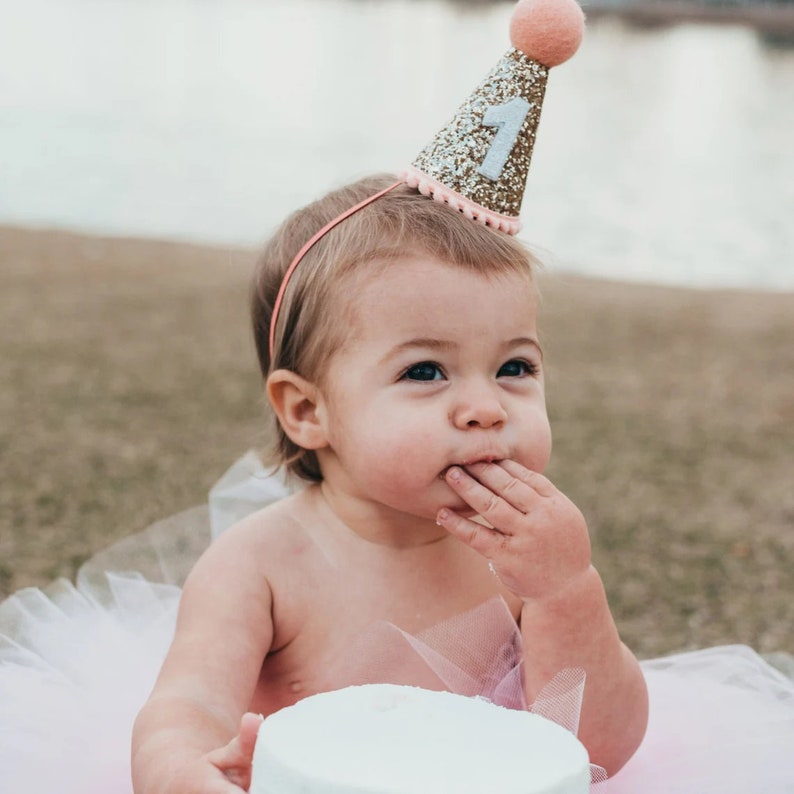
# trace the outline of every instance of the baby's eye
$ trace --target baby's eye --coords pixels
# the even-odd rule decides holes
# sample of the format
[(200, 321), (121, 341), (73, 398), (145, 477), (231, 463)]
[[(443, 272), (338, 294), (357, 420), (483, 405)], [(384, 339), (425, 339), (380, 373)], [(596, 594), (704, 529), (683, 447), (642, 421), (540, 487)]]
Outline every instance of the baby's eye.
[(444, 376), (439, 366), (431, 362), (421, 362), (408, 368), (403, 375), (401, 379), (419, 381), (426, 381), (441, 380)]
[(536, 375), (538, 371), (538, 367), (534, 363), (519, 359), (515, 359), (507, 362), (501, 366), (496, 377), (523, 377)]

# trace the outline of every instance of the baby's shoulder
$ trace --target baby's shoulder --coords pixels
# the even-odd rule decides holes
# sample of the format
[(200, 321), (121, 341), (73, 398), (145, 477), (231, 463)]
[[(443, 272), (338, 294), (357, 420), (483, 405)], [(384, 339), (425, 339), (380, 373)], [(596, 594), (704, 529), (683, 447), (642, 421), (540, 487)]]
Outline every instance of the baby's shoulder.
[(307, 495), (305, 489), (258, 510), (239, 521), (221, 534), (208, 549), (222, 556), (254, 555), (258, 558), (274, 559), (283, 555), (293, 553), (294, 549), (305, 545), (310, 534), (307, 530), (310, 519)]
[(236, 594), (241, 600), (246, 593), (256, 592), (274, 594), (283, 589), (283, 579), (288, 575), (290, 579), (299, 579), (302, 567), (301, 556), (305, 559), (313, 544), (307, 530), (305, 499), (302, 491), (252, 513), (226, 530), (211, 543), (194, 566), (185, 583), (182, 599), (189, 601), (209, 588), (216, 591), (218, 582), (223, 581), (225, 591), (233, 601)]

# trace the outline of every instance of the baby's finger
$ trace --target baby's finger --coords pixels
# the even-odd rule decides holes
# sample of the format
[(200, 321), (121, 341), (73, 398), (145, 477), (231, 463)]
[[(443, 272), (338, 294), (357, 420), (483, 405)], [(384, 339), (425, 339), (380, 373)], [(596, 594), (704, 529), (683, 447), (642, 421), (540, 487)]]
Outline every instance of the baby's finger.
[(500, 465), (510, 474), (514, 477), (530, 487), (539, 495), (545, 497), (553, 496), (557, 490), (551, 481), (543, 475), (528, 469), (517, 462), (509, 459), (500, 461)]
[(510, 535), (516, 528), (516, 519), (524, 516), (523, 512), (517, 509), (500, 496), (479, 482), (459, 467), (453, 465), (446, 474), (446, 481), (461, 498), (500, 533)]
[(502, 464), (508, 461), (501, 461), (497, 463), (477, 463), (466, 466), (466, 471), (487, 488), (501, 497), (509, 504), (521, 512), (529, 513), (537, 502), (539, 494), (526, 482), (512, 473)]
[(259, 715), (247, 713), (242, 717), (238, 736), (234, 737), (227, 745), (210, 753), (208, 757), (211, 763), (224, 773), (230, 782), (246, 790), (250, 784), (252, 758), (259, 726), (263, 718)]
[(503, 547), (507, 540), (506, 536), (498, 531), (471, 520), (443, 507), (437, 514), (436, 522), (452, 535), (456, 537), (476, 551), (489, 559)]
[(248, 712), (244, 714), (241, 720), (239, 734), (239, 744), (242, 758), (248, 762), (252, 759), (257, 737), (258, 731), (263, 721), (263, 715)]

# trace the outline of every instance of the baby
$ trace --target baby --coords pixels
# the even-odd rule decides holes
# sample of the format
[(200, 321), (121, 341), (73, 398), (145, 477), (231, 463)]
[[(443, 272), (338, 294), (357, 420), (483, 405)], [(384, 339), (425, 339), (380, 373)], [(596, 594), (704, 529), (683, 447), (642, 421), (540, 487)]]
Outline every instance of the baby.
[[(501, 596), (520, 629), (526, 653), (522, 670), (527, 703), (562, 669), (578, 667), (587, 673), (579, 736), (596, 762), (613, 775), (642, 741), (647, 719), (647, 694), (638, 663), (619, 639), (598, 573), (592, 566), (587, 528), (580, 512), (543, 474), (552, 446), (545, 405), (543, 354), (539, 340), (532, 258), (516, 239), (471, 220), (455, 210), (383, 175), (355, 182), (296, 213), (285, 222), (264, 251), (253, 291), (253, 323), (259, 358), (276, 427), (273, 460), (309, 486), (249, 517), (220, 537), (201, 558), (184, 586), (175, 636), (155, 688), (136, 722), (133, 741), (133, 778), (136, 794), (232, 794), (247, 789), (258, 719), (311, 694), (348, 685), (345, 663), (363, 634), (384, 620), (413, 635)], [(289, 265), (318, 229), (382, 192), (317, 240), (285, 280)], [(367, 667), (360, 655), (349, 663)]]

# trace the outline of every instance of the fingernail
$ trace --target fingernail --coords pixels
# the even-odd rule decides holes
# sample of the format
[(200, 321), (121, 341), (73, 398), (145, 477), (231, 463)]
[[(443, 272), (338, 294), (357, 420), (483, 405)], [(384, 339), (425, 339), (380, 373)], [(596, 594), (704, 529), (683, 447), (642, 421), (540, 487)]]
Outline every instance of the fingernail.
[(449, 511), (446, 509), (442, 509), (438, 511), (436, 523), (440, 525), (441, 521), (446, 520), (449, 516)]
[(448, 474), (451, 480), (460, 480), (461, 476), (461, 472), (459, 468), (454, 467), (449, 470)]

